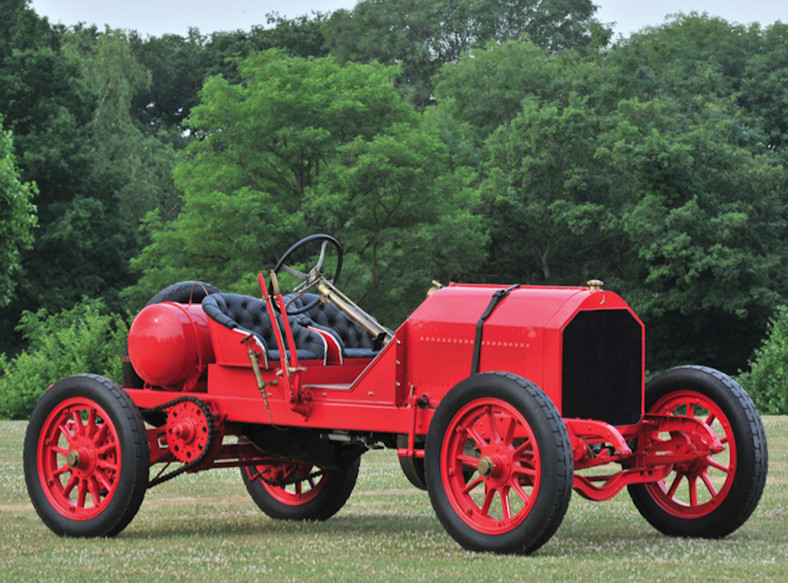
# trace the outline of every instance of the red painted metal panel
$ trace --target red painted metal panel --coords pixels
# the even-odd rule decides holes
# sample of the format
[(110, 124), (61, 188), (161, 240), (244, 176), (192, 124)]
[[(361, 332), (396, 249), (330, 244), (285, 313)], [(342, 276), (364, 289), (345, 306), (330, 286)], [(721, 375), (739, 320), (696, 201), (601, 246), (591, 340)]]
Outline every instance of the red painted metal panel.
[[(374, 360), (350, 359), (342, 365), (324, 366), (320, 363), (306, 362), (305, 370), (299, 373), (300, 385), (310, 403), (308, 418), (291, 410), (284, 388), (278, 382), (278, 363), (271, 363), (269, 369), (262, 371), (272, 416), (275, 424), (366, 431), (408, 433), (416, 416), (418, 433), (426, 433), (433, 410), (447, 392), (470, 374), (478, 320), (487, 308), (494, 293), (504, 286), (453, 284), (436, 292), (426, 299), (396, 332), (395, 338)], [(561, 387), (562, 331), (580, 310), (629, 309), (625, 302), (612, 292), (573, 288), (523, 286), (514, 290), (499, 303), (484, 325), (479, 365), (479, 371), (505, 370), (527, 378), (542, 388), (561, 410)], [(220, 362), (209, 367), (207, 395), (227, 422), (269, 423), (269, 416), (238, 335), (212, 325), (213, 341)], [(169, 391), (129, 391), (141, 407), (158, 405), (180, 394)], [(424, 396), (430, 407), (413, 411), (412, 406)]]

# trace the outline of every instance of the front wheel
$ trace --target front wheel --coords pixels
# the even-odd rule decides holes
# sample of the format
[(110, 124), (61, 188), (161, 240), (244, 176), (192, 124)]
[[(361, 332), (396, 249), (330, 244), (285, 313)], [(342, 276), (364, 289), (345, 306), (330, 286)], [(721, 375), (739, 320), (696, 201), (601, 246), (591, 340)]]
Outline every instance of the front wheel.
[(62, 536), (83, 537), (113, 536), (122, 530), (133, 518), (141, 505), (147, 486), (149, 465), (149, 444), (144, 424), (139, 411), (127, 393), (111, 380), (94, 375), (76, 375), (60, 381), (47, 390), (34, 410), (27, 429), (23, 452), (25, 477), (30, 499), (43, 522), (54, 532)]
[[(751, 399), (735, 381), (723, 373), (709, 368), (686, 366), (668, 370), (651, 380), (646, 387), (646, 409), (648, 413), (691, 417), (705, 424), (716, 433), (724, 447), (723, 451), (687, 462), (675, 464), (670, 474), (663, 481), (630, 485), (628, 491), (640, 513), (654, 528), (667, 535), (715, 538), (726, 536), (740, 527), (754, 511), (764, 489), (768, 463), (767, 444), (763, 425)], [(640, 437), (638, 448), (660, 448), (660, 444), (676, 437), (659, 435)]]
[(458, 384), (441, 402), (430, 425), (425, 452), (426, 485), (434, 510), (447, 532), (465, 549), (503, 553), (530, 553), (542, 546), (557, 530), (566, 512), (572, 492), (573, 462), (567, 430), (554, 404), (536, 385), (516, 375), (495, 372), (475, 375)]
[(323, 470), (309, 463), (292, 460), (271, 464), (241, 467), (242, 478), (251, 497), (261, 510), (271, 518), (285, 520), (326, 520), (338, 512), (344, 505), (351, 494), (356, 482), (360, 465), (360, 458), (356, 458), (346, 469)]

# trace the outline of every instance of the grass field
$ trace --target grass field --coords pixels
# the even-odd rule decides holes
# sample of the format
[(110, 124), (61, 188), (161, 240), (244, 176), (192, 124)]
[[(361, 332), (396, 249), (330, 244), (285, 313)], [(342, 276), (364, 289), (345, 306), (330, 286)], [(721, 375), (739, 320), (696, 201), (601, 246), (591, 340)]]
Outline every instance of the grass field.
[(498, 556), (464, 552), (443, 530), (433, 512), (426, 493), (412, 488), (400, 471), (393, 451), (373, 452), (364, 456), (358, 483), (347, 505), (334, 518), (322, 523), (290, 523), (274, 521), (262, 514), (248, 496), (236, 469), (183, 476), (149, 490), (139, 513), (128, 528), (114, 539), (60, 539), (41, 523), (28, 500), (21, 464), (25, 422), (0, 422), (0, 541), (0, 579), (7, 581), (244, 581), (466, 581), (708, 581), (788, 581), (788, 417), (764, 418), (769, 443), (770, 467), (765, 493), (753, 517), (739, 530), (723, 540), (670, 539), (656, 532), (641, 518), (625, 491), (610, 502), (593, 503), (574, 496), (559, 532), (534, 555), (526, 557)]

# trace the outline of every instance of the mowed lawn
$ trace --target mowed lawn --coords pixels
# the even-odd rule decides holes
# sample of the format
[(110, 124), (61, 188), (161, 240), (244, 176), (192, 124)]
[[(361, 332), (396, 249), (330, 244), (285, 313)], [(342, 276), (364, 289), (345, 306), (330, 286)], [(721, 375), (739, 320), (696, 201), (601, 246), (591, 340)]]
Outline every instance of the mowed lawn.
[(205, 581), (210, 583), (246, 581), (409, 581), (582, 581), (586, 582), (655, 581), (788, 581), (788, 417), (765, 417), (771, 463), (765, 493), (755, 514), (741, 529), (723, 540), (672, 539), (655, 532), (640, 516), (625, 491), (609, 502), (593, 503), (574, 495), (563, 523), (555, 536), (533, 556), (499, 556), (465, 552), (444, 532), (432, 510), (426, 492), (413, 489), (401, 473), (393, 451), (375, 451), (364, 456), (357, 486), (347, 505), (334, 518), (322, 523), (290, 523), (271, 520), (261, 513), (248, 496), (236, 469), (182, 476), (149, 490), (136, 518), (116, 539), (59, 539), (40, 522), (28, 499), (22, 471), (22, 448), (26, 422), (0, 422), (0, 541), (0, 579), (4, 581)]

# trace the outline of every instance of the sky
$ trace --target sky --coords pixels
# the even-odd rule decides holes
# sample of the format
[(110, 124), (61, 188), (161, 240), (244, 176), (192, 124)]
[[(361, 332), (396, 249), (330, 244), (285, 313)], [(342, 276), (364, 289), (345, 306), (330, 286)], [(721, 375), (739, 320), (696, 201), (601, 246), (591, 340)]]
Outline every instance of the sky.
[[(33, 0), (31, 4), (38, 15), (48, 17), (50, 22), (71, 25), (81, 22), (136, 31), (143, 35), (160, 36), (166, 33), (185, 35), (190, 27), (197, 27), (203, 34), (249, 28), (254, 25), (265, 25), (267, 13), (275, 12), (284, 17), (290, 18), (314, 12), (330, 12), (342, 8), (352, 9), (357, 0)], [(615, 23), (614, 34), (626, 36), (644, 27), (662, 24), (666, 16), (680, 12), (687, 13), (694, 11), (720, 17), (730, 22), (744, 24), (760, 22), (764, 27), (777, 21), (788, 23), (788, 3), (776, 0), (594, 0), (598, 7), (597, 18), (604, 23)]]

